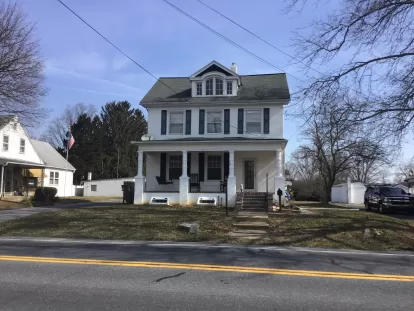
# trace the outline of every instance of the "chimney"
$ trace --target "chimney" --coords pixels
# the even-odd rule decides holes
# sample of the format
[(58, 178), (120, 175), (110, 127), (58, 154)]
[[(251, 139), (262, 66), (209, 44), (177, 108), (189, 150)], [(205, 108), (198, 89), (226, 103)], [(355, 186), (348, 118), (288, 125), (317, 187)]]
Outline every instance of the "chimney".
[(232, 66), (230, 68), (231, 70), (237, 74), (238, 74), (238, 68), (236, 63), (232, 63)]
[(88, 181), (92, 180), (92, 172), (88, 172), (87, 179)]

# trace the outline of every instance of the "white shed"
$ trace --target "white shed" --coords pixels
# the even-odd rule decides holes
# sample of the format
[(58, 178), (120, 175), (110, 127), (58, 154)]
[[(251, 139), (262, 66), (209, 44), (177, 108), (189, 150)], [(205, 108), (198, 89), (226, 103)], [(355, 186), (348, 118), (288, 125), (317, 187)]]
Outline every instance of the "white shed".
[(332, 186), (331, 195), (331, 202), (335, 203), (364, 204), (364, 196), (366, 188), (364, 184), (360, 182), (351, 183), (349, 179), (347, 183), (345, 183)]
[(99, 196), (118, 197), (122, 197), (123, 195), (122, 186), (126, 180), (127, 181), (134, 182), (133, 176), (128, 178), (113, 179), (99, 180), (92, 180), (84, 181), (84, 196)]

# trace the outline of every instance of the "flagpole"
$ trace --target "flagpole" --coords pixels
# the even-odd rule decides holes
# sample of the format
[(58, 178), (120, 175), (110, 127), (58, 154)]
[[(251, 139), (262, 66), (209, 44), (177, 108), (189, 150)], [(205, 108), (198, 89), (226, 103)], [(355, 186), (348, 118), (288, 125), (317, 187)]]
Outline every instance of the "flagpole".
[[(66, 146), (66, 155), (65, 170), (64, 179), (65, 177), (64, 184), (64, 198), (66, 194), (66, 187), (67, 171), (68, 156), (69, 150), (68, 146), (69, 144), (69, 139), (71, 138), (67, 139)], [(70, 133), (70, 131), (68, 132)], [(70, 135), (72, 134), (68, 134)]]

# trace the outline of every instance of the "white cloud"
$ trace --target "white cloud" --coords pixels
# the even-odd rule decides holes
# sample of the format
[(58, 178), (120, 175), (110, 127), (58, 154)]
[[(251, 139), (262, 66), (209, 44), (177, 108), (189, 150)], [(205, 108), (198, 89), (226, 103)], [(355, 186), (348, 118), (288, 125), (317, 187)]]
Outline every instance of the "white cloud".
[(90, 52), (78, 51), (70, 55), (60, 58), (55, 58), (47, 60), (47, 65), (66, 69), (71, 71), (85, 73), (103, 73), (107, 71), (108, 67), (108, 63), (106, 59), (99, 53), (94, 51)]
[(123, 69), (129, 66), (132, 62), (126, 56), (119, 54), (117, 54), (112, 61), (112, 68), (114, 71), (118, 71)]

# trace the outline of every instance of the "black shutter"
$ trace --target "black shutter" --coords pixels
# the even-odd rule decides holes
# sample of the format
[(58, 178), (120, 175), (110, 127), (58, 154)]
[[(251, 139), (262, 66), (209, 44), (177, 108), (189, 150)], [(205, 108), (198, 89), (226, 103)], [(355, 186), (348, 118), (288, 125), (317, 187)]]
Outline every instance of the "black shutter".
[(230, 109), (224, 109), (224, 134), (230, 134)]
[(166, 178), (166, 153), (161, 153), (160, 156), (160, 176), (161, 180), (165, 180)]
[(187, 135), (191, 135), (191, 110), (186, 110), (186, 121), (185, 134)]
[(204, 109), (200, 109), (199, 112), (199, 133), (200, 135), (204, 135), (205, 121), (205, 111)]
[(205, 154), (203, 153), (199, 153), (199, 161), (198, 165), (199, 169), (198, 175), (199, 173), (199, 181), (204, 181), (204, 162)]
[(264, 119), (263, 122), (264, 125), (263, 126), (264, 134), (269, 134), (269, 108), (264, 108), (263, 119)]
[(191, 152), (188, 152), (187, 155), (187, 175), (190, 176), (191, 174)]
[(166, 135), (167, 121), (167, 110), (162, 110), (161, 113), (161, 135)]
[(226, 152), (224, 154), (224, 177), (227, 178), (229, 174), (229, 154), (230, 153)]
[(238, 109), (238, 134), (243, 134), (244, 132), (243, 128), (244, 124), (244, 109)]

